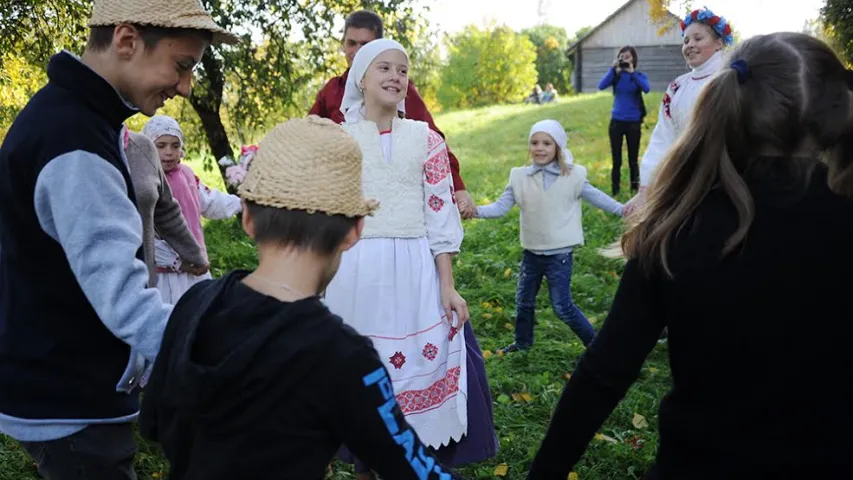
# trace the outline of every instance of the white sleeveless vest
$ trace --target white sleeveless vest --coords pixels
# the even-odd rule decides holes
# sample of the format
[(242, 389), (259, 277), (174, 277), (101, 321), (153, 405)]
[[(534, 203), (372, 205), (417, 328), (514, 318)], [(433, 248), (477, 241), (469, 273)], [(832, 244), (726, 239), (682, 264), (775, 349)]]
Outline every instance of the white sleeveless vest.
[(543, 251), (583, 245), (584, 241), (580, 195), (587, 175), (586, 168), (575, 164), (570, 174), (559, 176), (546, 191), (543, 185), (542, 173), (529, 176), (527, 167), (512, 168), (510, 182), (514, 196), (520, 208), (520, 238), (523, 249)]
[(426, 236), (424, 188), (424, 165), (427, 159), (429, 128), (427, 123), (406, 119), (395, 119), (392, 124), (391, 162), (386, 162), (383, 155), (379, 132), (375, 123), (365, 120), (341, 126), (359, 143), (363, 157), (362, 179), (364, 196), (379, 200), (379, 207), (372, 217), (366, 217), (362, 238), (414, 238)]

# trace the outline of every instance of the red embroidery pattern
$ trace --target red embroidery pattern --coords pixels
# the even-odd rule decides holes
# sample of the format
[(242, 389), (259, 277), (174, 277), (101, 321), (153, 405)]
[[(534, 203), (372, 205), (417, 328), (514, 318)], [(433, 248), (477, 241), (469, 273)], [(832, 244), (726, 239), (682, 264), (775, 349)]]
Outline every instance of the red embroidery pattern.
[(403, 365), (404, 365), (406, 361), (406, 357), (402, 353), (398, 351), (390, 358), (390, 363), (397, 369), (401, 369)]
[(451, 341), (454, 339), (458, 332), (458, 329), (455, 327), (451, 327), (449, 336), (449, 340)]
[(425, 389), (421, 390), (413, 390), (401, 392), (396, 397), (401, 409), (404, 414), (427, 410), (435, 406), (441, 405), (448, 397), (458, 392), (461, 367), (456, 367), (449, 370), (444, 378)]
[(663, 98), (663, 102), (664, 110), (666, 116), (671, 119), (671, 106), (672, 98), (680, 88), (679, 83), (675, 81), (670, 85), (669, 89), (672, 93), (666, 92)]
[(441, 144), (445, 140), (437, 132), (430, 130), (428, 137), (428, 145), (427, 151), (430, 152), (436, 147)]
[(431, 195), (428, 201), (428, 204), (431, 209), (436, 212), (440, 211), (444, 204), (444, 201), (439, 197), (435, 195)]
[(429, 343), (423, 347), (422, 355), (430, 361), (434, 361), (437, 356), (438, 352), (438, 348), (434, 345)]
[(665, 93), (665, 94), (662, 101), (663, 103), (664, 108), (664, 112), (667, 117), (671, 119), (671, 98), (669, 94), (670, 93)]
[(446, 149), (442, 149), (435, 154), (431, 156), (424, 166), (427, 183), (434, 185), (445, 179), (450, 172), (450, 166), (448, 154)]

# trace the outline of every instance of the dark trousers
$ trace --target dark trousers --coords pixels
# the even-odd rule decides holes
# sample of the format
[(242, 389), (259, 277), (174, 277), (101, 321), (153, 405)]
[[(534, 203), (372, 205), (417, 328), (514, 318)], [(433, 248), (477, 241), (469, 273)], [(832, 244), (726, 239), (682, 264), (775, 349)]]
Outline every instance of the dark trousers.
[(625, 122), (611, 119), (609, 129), (609, 133), (613, 164), (611, 176), (613, 196), (620, 192), (621, 176), (623, 136), (627, 141), (628, 158), (630, 173), (631, 190), (635, 192), (639, 189), (639, 170), (638, 157), (641, 134), (641, 122)]
[(543, 278), (547, 278), (552, 308), (559, 319), (568, 325), (578, 336), (586, 347), (591, 343), (596, 333), (592, 325), (572, 300), (571, 293), (571, 278), (573, 266), (573, 252), (553, 255), (537, 255), (525, 249), (521, 264), (516, 299), (517, 306), (515, 336), (515, 344), (522, 349), (532, 346), (534, 339), (535, 303)]
[(68, 437), (44, 442), (20, 442), (36, 464), (40, 475), (47, 480), (136, 480), (136, 475), (133, 469), (133, 462), (137, 449), (131, 423), (92, 425)]

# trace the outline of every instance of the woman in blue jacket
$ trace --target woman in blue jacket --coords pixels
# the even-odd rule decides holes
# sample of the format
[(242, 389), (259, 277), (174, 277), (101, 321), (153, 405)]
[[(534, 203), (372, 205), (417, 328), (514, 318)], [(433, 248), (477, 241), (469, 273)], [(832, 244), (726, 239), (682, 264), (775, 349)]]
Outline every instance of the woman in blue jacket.
[(646, 114), (643, 93), (648, 93), (650, 89), (646, 74), (636, 71), (638, 60), (637, 53), (634, 47), (626, 46), (619, 50), (618, 57), (599, 83), (599, 90), (613, 88), (614, 101), (609, 128), (613, 165), (611, 177), (612, 183), (612, 192), (615, 197), (620, 191), (620, 183), (622, 159), (622, 145), (623, 137), (627, 139), (628, 157), (632, 192), (636, 193), (639, 187), (639, 175), (638, 156), (641, 134), (641, 125)]

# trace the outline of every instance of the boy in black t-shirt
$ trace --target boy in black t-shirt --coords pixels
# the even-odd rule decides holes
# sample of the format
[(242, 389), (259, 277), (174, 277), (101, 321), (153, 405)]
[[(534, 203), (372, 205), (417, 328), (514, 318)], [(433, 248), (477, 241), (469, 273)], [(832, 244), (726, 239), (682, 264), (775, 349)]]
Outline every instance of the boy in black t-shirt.
[(244, 182), (238, 188), (244, 202), (243, 227), (257, 245), (260, 263), (255, 272), (235, 271), (220, 279), (203, 282), (190, 289), (174, 308), (143, 402), (140, 425), (143, 435), (160, 443), (171, 464), (171, 480), (260, 479), (323, 479), (328, 463), (343, 443), (386, 479), (459, 479), (441, 466), (402, 416), (388, 376), (370, 341), (343, 323), (322, 304), (318, 296), (335, 275), (342, 253), (359, 241), (365, 215), (370, 215), (378, 205), (361, 197), (361, 149), (335, 122), (315, 117), (291, 120), (276, 127), (260, 144)]

